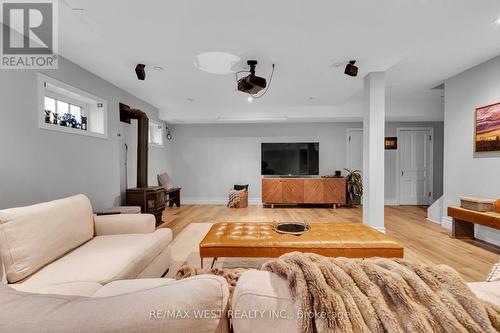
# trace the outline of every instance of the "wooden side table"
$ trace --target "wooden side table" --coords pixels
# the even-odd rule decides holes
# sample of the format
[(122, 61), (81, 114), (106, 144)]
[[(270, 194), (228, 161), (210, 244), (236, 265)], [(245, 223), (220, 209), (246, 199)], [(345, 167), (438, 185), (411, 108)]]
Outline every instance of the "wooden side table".
[(175, 204), (176, 207), (180, 207), (181, 206), (180, 199), (180, 192), (181, 188), (171, 188), (173, 189), (165, 190), (166, 197), (165, 199), (165, 203), (168, 203), (168, 206), (171, 207)]

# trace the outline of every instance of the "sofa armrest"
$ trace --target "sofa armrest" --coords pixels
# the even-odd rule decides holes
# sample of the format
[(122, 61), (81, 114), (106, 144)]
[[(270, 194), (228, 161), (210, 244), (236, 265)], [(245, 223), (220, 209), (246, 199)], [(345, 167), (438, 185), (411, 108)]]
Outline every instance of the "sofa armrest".
[(500, 281), (493, 281), (491, 282), (475, 282), (467, 283), (468, 286), (477, 297), (481, 299), (489, 302), (496, 305), (496, 306), (500, 306)]
[(41, 333), (86, 332), (110, 333), (115, 332), (161, 333), (166, 332), (192, 332), (223, 333), (228, 331), (227, 313), (228, 297), (228, 284), (223, 278), (216, 276), (200, 276), (178, 281), (166, 279), (152, 279), (121, 281), (116, 281), (116, 285), (108, 287), (108, 292), (102, 292), (100, 297), (90, 297), (32, 294), (17, 291), (4, 285), (0, 285), (0, 321), (2, 325), (2, 332), (37, 332)]
[(155, 231), (156, 220), (154, 216), (150, 214), (117, 214), (115, 215), (104, 215), (100, 216), (94, 215), (94, 226), (96, 236), (119, 234), (130, 234), (151, 233)]
[[(297, 309), (298, 309), (298, 304), (292, 300), (287, 281), (272, 272), (255, 270), (247, 270), (240, 277), (233, 293), (232, 304), (232, 309), (235, 315), (232, 319), (232, 324), (235, 332), (243, 333), (260, 332), (264, 333), (279, 332), (300, 332)], [(244, 314), (252, 313), (257, 310), (260, 311), (258, 320)]]

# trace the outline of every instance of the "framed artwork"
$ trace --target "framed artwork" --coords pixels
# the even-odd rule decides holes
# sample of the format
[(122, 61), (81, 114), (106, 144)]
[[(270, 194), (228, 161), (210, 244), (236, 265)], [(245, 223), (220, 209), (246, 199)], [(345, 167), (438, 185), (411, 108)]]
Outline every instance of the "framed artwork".
[(475, 130), (474, 145), (476, 153), (487, 152), (500, 152), (500, 103), (484, 106), (476, 109), (475, 114)]
[(397, 137), (385, 137), (385, 149), (388, 150), (396, 150), (397, 148)]

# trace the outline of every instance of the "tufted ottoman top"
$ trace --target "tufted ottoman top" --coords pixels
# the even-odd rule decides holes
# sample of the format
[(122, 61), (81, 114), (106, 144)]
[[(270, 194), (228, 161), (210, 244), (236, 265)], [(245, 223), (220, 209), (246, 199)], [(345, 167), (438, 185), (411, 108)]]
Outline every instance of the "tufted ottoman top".
[(403, 257), (404, 250), (402, 245), (372, 228), (360, 223), (310, 223), (311, 230), (299, 236), (278, 233), (273, 230), (273, 223), (231, 222), (215, 223), (199, 245), (201, 257), (277, 257), (285, 253), (295, 251), (316, 253), (327, 256), (360, 258), (371, 257)]

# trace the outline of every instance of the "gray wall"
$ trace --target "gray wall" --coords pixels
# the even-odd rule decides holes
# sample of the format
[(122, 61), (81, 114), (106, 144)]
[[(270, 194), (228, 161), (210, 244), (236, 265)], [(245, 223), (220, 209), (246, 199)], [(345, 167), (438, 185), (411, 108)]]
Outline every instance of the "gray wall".
[[(459, 205), (459, 196), (474, 196), (486, 198), (500, 198), (500, 153), (483, 153), (473, 154), (474, 120), (475, 108), (500, 102), (500, 56), (493, 59), (464, 72), (446, 81), (445, 85), (444, 170), (444, 210), (446, 214), (446, 207)], [(486, 241), (500, 245), (500, 231), (485, 227), (476, 226), (476, 236)], [(444, 215), (442, 222), (449, 226), (450, 220)]]
[[(58, 70), (40, 71), (47, 75), (107, 100), (108, 104), (108, 139), (102, 139), (41, 129), (38, 127), (37, 70), (1, 70), (0, 78), (0, 208), (19, 206), (55, 199), (79, 193), (89, 195), (95, 210), (102, 210), (120, 201), (120, 195), (125, 188), (124, 157), (124, 143), (131, 141), (133, 131), (129, 125), (122, 125), (119, 121), (118, 103), (122, 102), (134, 107), (143, 109), (151, 118), (158, 118), (158, 109), (146, 103), (65, 59), (60, 58)], [(166, 149), (150, 148), (150, 180), (153, 181), (156, 172), (164, 168), (166, 161)], [(135, 168), (135, 150), (130, 155), (130, 164)]]
[[(346, 132), (348, 128), (362, 128), (362, 123), (295, 123), (291, 124), (224, 124), (174, 125), (174, 141), (168, 152), (174, 182), (183, 188), (183, 201), (193, 203), (226, 203), (227, 193), (234, 183), (250, 184), (250, 200), (255, 203), (261, 202), (260, 142), (320, 141), (320, 175), (333, 174), (335, 170), (342, 170), (346, 165)], [(435, 132), (434, 161), (434, 193), (437, 199), (442, 193), (442, 148), (443, 126), (441, 122), (431, 123), (386, 123), (386, 132), (387, 136), (396, 136), (396, 127), (433, 127)], [(396, 193), (396, 159), (395, 151), (386, 151), (386, 203), (392, 203), (397, 199), (391, 195)]]
[[(435, 200), (442, 196), (443, 192), (443, 128), (444, 126), (442, 122), (391, 122), (386, 124), (385, 132), (387, 137), (392, 137), (397, 136), (397, 128), (406, 128), (421, 127), (432, 128), (434, 133), (433, 158), (433, 196)], [(398, 170), (396, 170), (397, 150), (385, 150), (385, 195), (386, 203), (396, 203), (397, 197), (396, 189), (397, 185), (397, 179), (399, 176)]]

